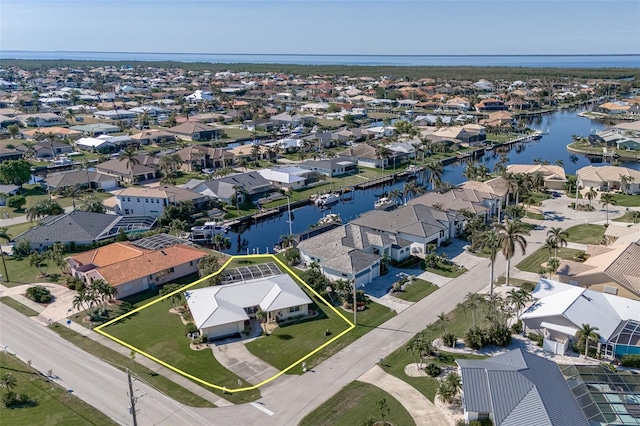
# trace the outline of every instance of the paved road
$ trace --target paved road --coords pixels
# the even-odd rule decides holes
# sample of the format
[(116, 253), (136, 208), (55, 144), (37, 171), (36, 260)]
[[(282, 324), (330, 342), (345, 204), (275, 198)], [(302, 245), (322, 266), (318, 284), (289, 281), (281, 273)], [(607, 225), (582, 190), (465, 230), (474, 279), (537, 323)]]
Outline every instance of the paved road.
[[(257, 403), (211, 409), (183, 407), (147, 387), (139, 386), (149, 395), (142, 400), (140, 406), (142, 410), (140, 425), (154, 424), (285, 425), (297, 425), (302, 418), (336, 393), (343, 387), (363, 374), (384, 357), (403, 345), (415, 334), (436, 320), (437, 313), (450, 311), (470, 292), (477, 292), (487, 286), (489, 272), (487, 259), (462, 276), (453, 280), (423, 300), (413, 305), (330, 358), (314, 370), (279, 385), (262, 389), (262, 397)], [(33, 360), (35, 367), (45, 371), (52, 367), (67, 386), (75, 390), (80, 397), (123, 423), (128, 422), (125, 377), (123, 373), (70, 345), (56, 334), (1, 305), (2, 325), (0, 344), (8, 344), (12, 350)], [(564, 228), (582, 223), (587, 219), (592, 223), (604, 220), (604, 211), (581, 213), (566, 210), (567, 198), (552, 201), (542, 209), (553, 212), (551, 219), (544, 222), (545, 227), (560, 226)], [(546, 237), (546, 229), (532, 232), (527, 252), (531, 253), (541, 246)], [(496, 264), (496, 274), (503, 274), (506, 261), (499, 255)], [(523, 256), (519, 253), (511, 260), (514, 267)], [(619, 211), (614, 217), (623, 213)]]
[[(31, 360), (33, 367), (43, 372), (52, 370), (55, 381), (65, 388), (73, 390), (74, 394), (106, 414), (120, 424), (131, 424), (131, 416), (128, 411), (129, 406), (127, 377), (125, 373), (74, 346), (47, 328), (0, 303), (0, 315), (2, 319), (0, 327), (0, 345), (7, 346), (9, 352), (18, 354), (24, 361)], [(135, 394), (143, 397), (138, 400), (138, 417), (140, 425), (211, 425), (210, 420), (193, 411), (190, 407), (185, 407), (137, 380), (133, 387), (138, 390)]]

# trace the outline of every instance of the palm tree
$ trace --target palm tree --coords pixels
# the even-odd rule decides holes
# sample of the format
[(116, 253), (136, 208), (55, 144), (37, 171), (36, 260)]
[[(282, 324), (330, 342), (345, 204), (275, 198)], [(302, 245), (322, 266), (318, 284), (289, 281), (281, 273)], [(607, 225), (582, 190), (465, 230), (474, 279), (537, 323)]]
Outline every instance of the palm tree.
[(529, 235), (529, 232), (524, 223), (518, 220), (514, 220), (506, 219), (504, 224), (497, 224), (495, 225), (499, 233), (499, 241), (502, 253), (507, 260), (506, 271), (506, 285), (510, 285), (510, 272), (511, 258), (515, 255), (517, 246), (521, 248), (523, 255), (526, 253), (527, 242), (523, 235)]
[(607, 192), (600, 195), (600, 203), (606, 210), (606, 223), (608, 226), (609, 220), (609, 205), (616, 205), (617, 203), (613, 195), (613, 194)]
[(0, 376), (0, 388), (8, 390), (6, 391), (8, 392), (12, 392), (17, 386), (17, 380), (13, 374), (9, 372), (8, 372)]
[(212, 244), (215, 248), (217, 251), (221, 251), (221, 249), (227, 248), (227, 249), (231, 247), (231, 242), (230, 238), (223, 236), (225, 235), (219, 234), (215, 234), (214, 238), (213, 239)]
[(140, 161), (134, 148), (132, 147), (127, 147), (120, 153), (119, 157), (119, 161), (125, 161), (127, 169), (130, 171), (130, 183), (134, 184), (133, 169), (135, 166), (140, 164)]
[(295, 240), (295, 236), (292, 234), (288, 235), (285, 235), (281, 236), (282, 243), (281, 244), (283, 248), (288, 248), (293, 247)]
[(438, 162), (433, 162), (426, 165), (425, 169), (429, 174), (429, 181), (432, 186), (432, 190), (435, 190), (436, 185), (441, 182), (441, 179), (444, 171), (443, 168), (442, 163)]
[[(1, 256), (4, 269), (5, 279), (6, 282), (9, 282), (9, 279), (7, 267), (5, 262), (4, 251), (0, 245), (0, 256)], [(8, 232), (6, 227), (1, 227), (0, 230), (0, 238), (4, 239), (8, 242), (12, 239)]]
[(309, 264), (309, 270), (316, 273), (320, 273), (320, 265), (318, 261), (314, 261)]
[(402, 200), (403, 196), (403, 194), (401, 190), (396, 188), (388, 193), (388, 198), (393, 201), (397, 202)]
[(588, 352), (590, 339), (593, 339), (597, 341), (600, 337), (596, 332), (600, 328), (591, 326), (587, 323), (583, 323), (581, 327), (578, 331), (578, 334), (580, 337), (585, 339), (585, 359), (588, 358)]
[(27, 212), (26, 218), (31, 221), (50, 215), (58, 215), (64, 213), (64, 209), (56, 202), (50, 199), (45, 199), (38, 202), (29, 208), (28, 207)]
[(555, 240), (552, 236), (548, 236), (543, 245), (542, 248), (547, 250), (548, 252), (548, 258), (551, 259), (552, 252), (557, 249), (556, 241)]
[(547, 232), (547, 236), (552, 238), (554, 243), (554, 257), (558, 258), (557, 257), (557, 251), (558, 247), (567, 246), (567, 242), (566, 238), (568, 238), (568, 233), (559, 227), (551, 227)]
[(410, 182), (404, 184), (403, 191), (404, 201), (405, 205), (408, 201), (410, 196), (420, 194), (424, 192), (424, 188), (417, 186), (417, 185), (414, 181), (410, 181)]
[[(246, 193), (246, 192), (245, 188), (241, 185), (235, 185), (233, 186), (235, 202), (238, 213), (239, 211), (239, 200), (240, 196)], [(243, 201), (244, 203), (244, 198)]]
[(442, 325), (442, 329), (443, 335), (446, 334), (446, 323), (449, 322), (449, 318), (447, 316), (444, 312), (441, 312), (441, 313), (437, 315), (437, 318), (441, 325)]
[(378, 147), (377, 152), (377, 157), (383, 161), (381, 163), (382, 167), (382, 172), (384, 172), (384, 168), (386, 160), (392, 153), (390, 149), (383, 145), (382, 145)]
[(475, 234), (472, 238), (472, 250), (484, 250), (489, 252), (490, 266), (490, 295), (493, 295), (494, 287), (494, 268), (497, 255), (501, 248), (500, 241), (500, 236), (495, 227), (489, 230)]
[(584, 194), (587, 199), (588, 199), (589, 203), (589, 208), (591, 209), (592, 204), (592, 200), (596, 198), (598, 193), (597, 192), (593, 187), (589, 187), (589, 190)]
[(261, 146), (257, 143), (253, 142), (250, 152), (251, 158), (252, 158), (254, 162), (256, 162), (260, 159), (261, 155)]
[(633, 176), (625, 175), (619, 175), (620, 177), (620, 182), (623, 192), (623, 193), (628, 194), (629, 190), (630, 184), (634, 182), (635, 178)]

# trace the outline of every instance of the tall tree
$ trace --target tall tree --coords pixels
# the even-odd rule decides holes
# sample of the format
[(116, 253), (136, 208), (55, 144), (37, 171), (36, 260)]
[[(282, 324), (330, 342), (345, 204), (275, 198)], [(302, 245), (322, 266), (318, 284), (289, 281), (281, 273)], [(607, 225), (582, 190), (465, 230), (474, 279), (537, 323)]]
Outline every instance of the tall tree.
[(518, 220), (514, 220), (506, 219), (504, 224), (496, 224), (499, 234), (499, 240), (502, 254), (503, 254), (507, 261), (506, 268), (506, 285), (510, 285), (510, 274), (511, 258), (515, 255), (517, 246), (521, 248), (523, 255), (526, 253), (527, 242), (524, 236), (529, 234), (525, 224)]
[(591, 209), (592, 204), (592, 200), (596, 198), (598, 193), (597, 192), (593, 187), (589, 187), (589, 190), (583, 195), (588, 199), (589, 203), (589, 208)]
[(494, 268), (496, 259), (501, 247), (500, 235), (496, 228), (492, 228), (483, 232), (480, 232), (472, 236), (472, 250), (483, 250), (489, 253), (490, 265), (490, 295), (493, 295), (494, 287)]
[(119, 161), (124, 161), (128, 170), (130, 174), (130, 183), (134, 184), (134, 180), (133, 171), (134, 167), (140, 164), (140, 159), (139, 161), (138, 155), (134, 147), (127, 147), (120, 153), (119, 157)]
[(568, 242), (567, 241), (569, 234), (560, 227), (551, 227), (547, 232), (548, 237), (552, 238), (554, 245), (554, 257), (558, 258), (557, 257), (557, 248), (567, 246)]
[(376, 151), (378, 159), (382, 160), (381, 162), (382, 168), (383, 173), (384, 171), (386, 160), (392, 153), (392, 152), (389, 148), (384, 145), (380, 145), (377, 149)]
[(612, 193), (607, 192), (600, 195), (600, 203), (604, 208), (605, 206), (606, 214), (606, 223), (608, 226), (609, 222), (609, 206), (612, 205), (617, 205), (617, 203)]
[(28, 182), (31, 178), (31, 167), (30, 163), (24, 160), (8, 160), (0, 163), (0, 182), (7, 184), (13, 184), (22, 187), (23, 184)]
[(628, 175), (621, 175), (623, 174), (619, 175), (620, 179), (620, 182), (623, 193), (628, 194), (630, 189), (630, 184), (634, 182), (635, 180), (636, 179), (632, 176)]
[(596, 332), (600, 329), (598, 327), (594, 327), (587, 323), (583, 323), (581, 327), (578, 331), (578, 334), (580, 337), (585, 339), (585, 359), (588, 358), (588, 354), (590, 339), (594, 339), (596, 342), (600, 338), (599, 334)]
[(27, 215), (26, 216), (28, 220), (33, 221), (49, 215), (58, 215), (64, 213), (64, 209), (56, 202), (50, 199), (44, 199), (46, 200), (41, 200), (26, 210)]
[(438, 162), (431, 162), (426, 165), (425, 168), (429, 175), (429, 181), (432, 187), (431, 190), (435, 190), (436, 186), (441, 182), (444, 171), (442, 163)]

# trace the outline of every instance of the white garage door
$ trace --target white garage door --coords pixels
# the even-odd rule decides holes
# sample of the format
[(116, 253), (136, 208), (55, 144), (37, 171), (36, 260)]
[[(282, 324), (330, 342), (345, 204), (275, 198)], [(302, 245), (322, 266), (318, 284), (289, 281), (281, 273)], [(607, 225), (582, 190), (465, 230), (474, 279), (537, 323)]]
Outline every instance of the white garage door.
[(235, 334), (239, 332), (239, 324), (236, 322), (208, 328), (207, 333), (209, 339), (227, 336)]

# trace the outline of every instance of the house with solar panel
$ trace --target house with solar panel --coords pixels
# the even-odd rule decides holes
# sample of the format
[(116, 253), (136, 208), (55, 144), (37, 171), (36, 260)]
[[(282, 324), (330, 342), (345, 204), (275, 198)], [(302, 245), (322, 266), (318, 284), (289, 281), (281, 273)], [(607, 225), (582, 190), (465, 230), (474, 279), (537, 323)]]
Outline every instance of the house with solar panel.
[(308, 307), (312, 301), (307, 295), (289, 275), (281, 272), (273, 262), (261, 265), (253, 265), (221, 272), (221, 285), (207, 287), (185, 291), (185, 298), (196, 325), (202, 334), (207, 334), (209, 341), (238, 334), (249, 328), (252, 320), (256, 318), (258, 311), (264, 312), (266, 321), (277, 323), (291, 319), (307, 316), (309, 312)]

